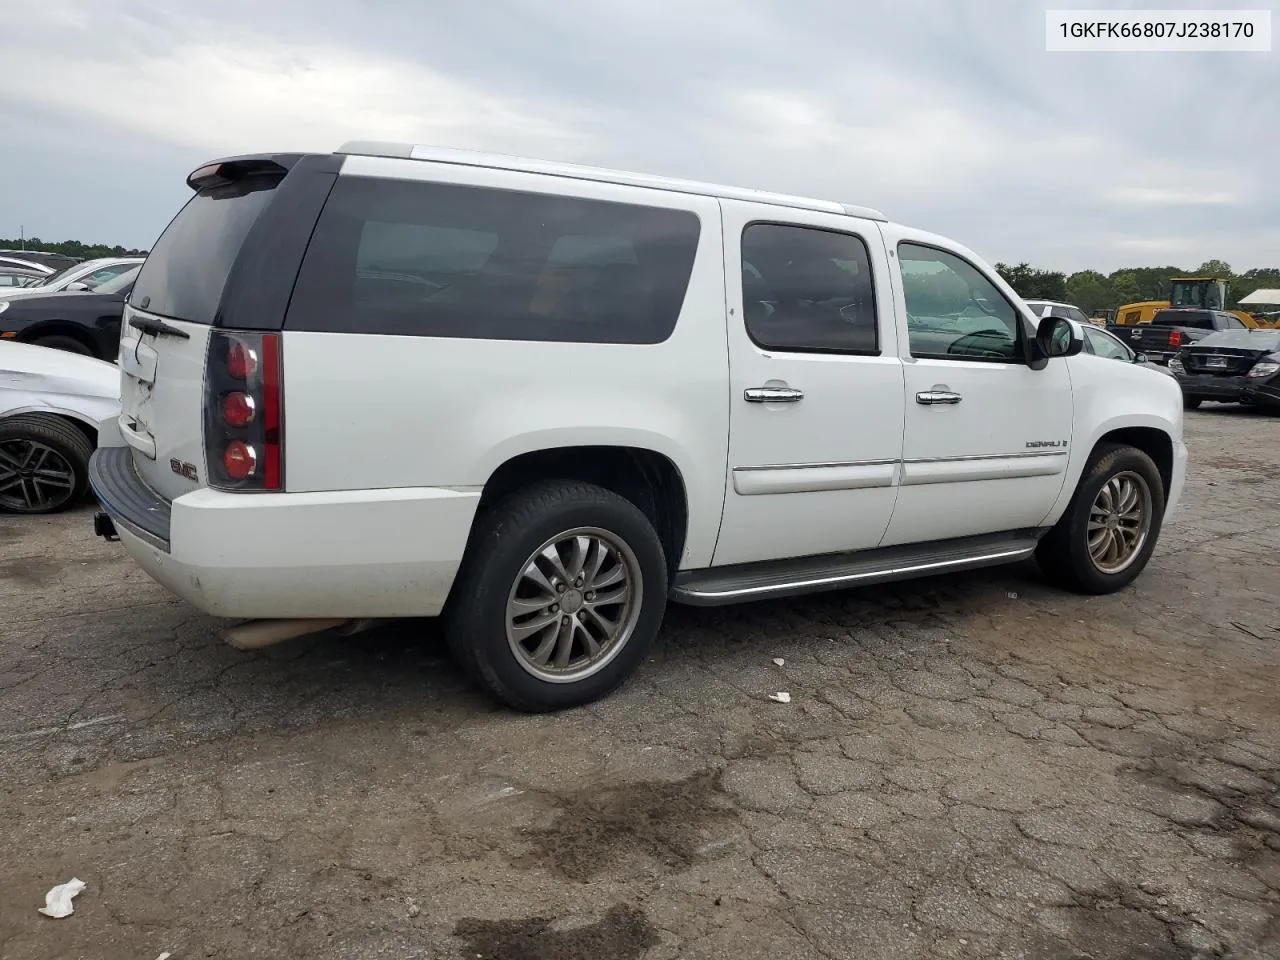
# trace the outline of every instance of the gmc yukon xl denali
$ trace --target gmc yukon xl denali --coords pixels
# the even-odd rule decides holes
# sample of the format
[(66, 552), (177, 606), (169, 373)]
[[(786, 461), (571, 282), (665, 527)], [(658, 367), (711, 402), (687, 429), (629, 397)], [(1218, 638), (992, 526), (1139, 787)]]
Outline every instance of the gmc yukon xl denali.
[(710, 606), (1037, 559), (1048, 577), (1072, 589), (1102, 594), (1126, 587), (1145, 567), (1185, 481), (1182, 398), (1173, 377), (1084, 352), (1080, 323), (1052, 315), (1037, 323), (1013, 291), (971, 250), (861, 207), (614, 171), (408, 145), (354, 143), (331, 155), (252, 155), (211, 162), (187, 178), (192, 194), (148, 256), (125, 310), (120, 350), (122, 413), (92, 459), (98, 532), (121, 543), (151, 576), (201, 610), (272, 638), (370, 619), (441, 616), (452, 652), (476, 681), (504, 703), (527, 712), (568, 707), (606, 695), (641, 663), (670, 601)]

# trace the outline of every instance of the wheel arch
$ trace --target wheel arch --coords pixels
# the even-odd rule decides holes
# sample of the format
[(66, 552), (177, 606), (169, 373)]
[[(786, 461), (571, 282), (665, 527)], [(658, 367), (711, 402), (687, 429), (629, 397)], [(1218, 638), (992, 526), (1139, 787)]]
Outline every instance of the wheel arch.
[[(1167, 502), (1175, 485), (1175, 437), (1180, 435), (1180, 420), (1175, 422), (1157, 415), (1132, 415), (1111, 419), (1099, 425), (1086, 442), (1075, 446), (1064, 484), (1058, 498), (1041, 523), (1043, 527), (1053, 526), (1064, 514), (1099, 446), (1105, 443), (1121, 443), (1130, 445), (1150, 455), (1157, 467)], [(1175, 413), (1181, 415), (1180, 396)]]
[(1134, 426), (1114, 429), (1102, 435), (1095, 443), (1090, 451), (1090, 460), (1101, 445), (1111, 443), (1131, 446), (1144, 452), (1153, 460), (1160, 474), (1164, 496), (1167, 500), (1170, 493), (1173, 479), (1174, 459), (1174, 446), (1172, 437), (1166, 432), (1158, 428), (1150, 426)]
[(533, 483), (550, 480), (581, 481), (607, 489), (632, 502), (649, 518), (662, 542), (671, 576), (680, 568), (689, 533), (689, 508), (688, 491), (684, 475), (671, 457), (650, 447), (625, 445), (590, 444), (549, 447), (528, 451), (511, 456), (493, 469), (484, 485), (478, 509), (483, 510), (507, 495)]
[(17, 338), (19, 342), (35, 343), (44, 338), (55, 336), (61, 336), (73, 339), (82, 345), (89, 351), (89, 355), (97, 359), (103, 359), (99, 346), (95, 339), (80, 326), (64, 319), (52, 319), (39, 322), (22, 330), (21, 335)]
[(55, 418), (66, 422), (77, 428), (96, 449), (99, 423), (88, 416), (75, 411), (59, 408), (52, 408), (45, 406), (26, 406), (8, 410), (0, 417), (0, 421), (19, 416), (43, 415)]

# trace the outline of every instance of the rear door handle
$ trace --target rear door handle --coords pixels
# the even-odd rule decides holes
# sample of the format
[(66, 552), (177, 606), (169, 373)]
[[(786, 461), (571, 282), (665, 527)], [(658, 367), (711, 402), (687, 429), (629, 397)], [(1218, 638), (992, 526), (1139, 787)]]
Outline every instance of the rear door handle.
[(789, 402), (797, 402), (803, 399), (804, 395), (802, 390), (788, 387), (766, 386), (765, 387), (749, 388), (744, 391), (744, 397), (747, 402), (764, 403)]
[(953, 392), (938, 390), (930, 390), (916, 393), (916, 402), (923, 405), (950, 404), (952, 405), (960, 403), (962, 399), (961, 395)]

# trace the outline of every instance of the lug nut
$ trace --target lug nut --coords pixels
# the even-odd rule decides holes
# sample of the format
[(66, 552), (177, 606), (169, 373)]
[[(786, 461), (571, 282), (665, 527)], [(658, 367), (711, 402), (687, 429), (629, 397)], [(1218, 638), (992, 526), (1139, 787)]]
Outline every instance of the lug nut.
[(555, 588), (558, 593), (564, 593), (567, 588), (565, 584), (557, 582)]
[(588, 601), (594, 601), (595, 597), (595, 592), (588, 592), (584, 598)]
[(560, 608), (559, 609), (559, 604), (552, 604), (549, 610), (553, 613), (558, 613)]

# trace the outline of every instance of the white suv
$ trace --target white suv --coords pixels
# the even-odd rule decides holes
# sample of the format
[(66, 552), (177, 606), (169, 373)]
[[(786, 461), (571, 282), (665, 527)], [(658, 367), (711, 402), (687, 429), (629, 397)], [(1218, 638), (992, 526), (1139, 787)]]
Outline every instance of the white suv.
[(597, 169), (412, 146), (354, 143), (331, 155), (264, 155), (213, 162), (188, 177), (193, 194), (146, 259), (123, 317), (119, 437), (105, 437), (91, 465), (99, 534), (118, 538), (148, 573), (209, 615), (263, 619), (271, 639), (352, 620), (442, 615), (454, 655), (490, 693), (520, 710), (552, 710), (602, 697), (637, 667), (659, 628), (667, 600), (706, 605), (769, 598), (1036, 558), (1057, 581), (1099, 594), (1123, 588), (1144, 569), (1185, 478), (1181, 393), (1172, 378), (1082, 352), (1081, 325), (1055, 316), (1036, 324), (1014, 292), (972, 251), (860, 207)]

